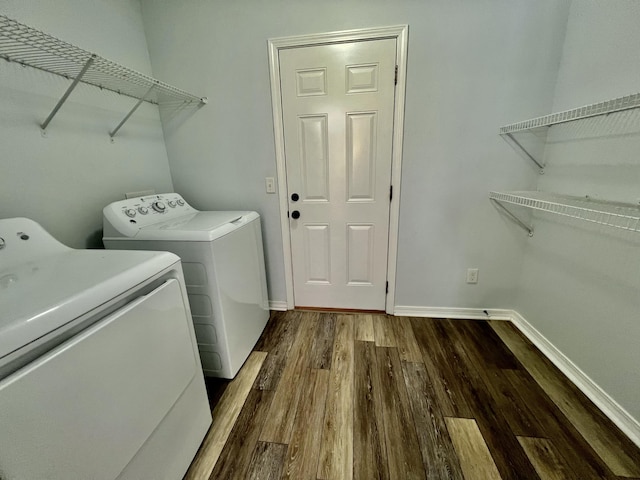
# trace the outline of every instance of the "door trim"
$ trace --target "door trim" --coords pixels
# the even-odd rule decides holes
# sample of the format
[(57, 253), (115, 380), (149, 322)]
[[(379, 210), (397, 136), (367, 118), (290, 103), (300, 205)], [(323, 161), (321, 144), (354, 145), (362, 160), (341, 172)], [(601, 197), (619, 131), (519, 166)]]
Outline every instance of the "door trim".
[(279, 50), (284, 49), (316, 45), (368, 40), (376, 40), (392, 38), (396, 39), (396, 53), (398, 72), (394, 106), (391, 183), (393, 187), (393, 197), (390, 206), (388, 256), (387, 263), (387, 279), (389, 286), (385, 304), (386, 313), (392, 314), (394, 310), (400, 203), (401, 171), (405, 96), (406, 86), (406, 72), (408, 37), (408, 25), (393, 26), (350, 30), (268, 39), (268, 45), (273, 119), (282, 239), (283, 244), (286, 302), (288, 310), (294, 308), (294, 294), (290, 226), (288, 215), (288, 201), (286, 188), (285, 149), (282, 104), (280, 89), (280, 77)]

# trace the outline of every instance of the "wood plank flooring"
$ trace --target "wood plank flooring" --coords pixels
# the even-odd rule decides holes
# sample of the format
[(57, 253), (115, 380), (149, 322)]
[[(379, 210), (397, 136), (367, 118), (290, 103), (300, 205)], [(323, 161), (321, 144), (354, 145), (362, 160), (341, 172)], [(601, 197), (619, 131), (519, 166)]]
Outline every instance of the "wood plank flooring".
[(377, 314), (295, 311), (274, 313), (249, 359), (233, 381), (206, 379), (214, 421), (185, 479), (310, 479), (315, 480), (386, 479), (539, 479), (543, 480), (640, 478), (640, 450), (567, 379), (509, 322), (393, 317)]

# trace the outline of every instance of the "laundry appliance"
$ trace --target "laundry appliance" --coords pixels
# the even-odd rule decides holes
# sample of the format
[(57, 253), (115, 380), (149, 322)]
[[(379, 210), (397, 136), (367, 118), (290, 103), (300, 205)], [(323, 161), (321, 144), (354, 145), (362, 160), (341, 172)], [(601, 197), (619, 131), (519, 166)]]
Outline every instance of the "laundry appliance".
[(202, 365), (205, 375), (227, 378), (233, 378), (245, 361), (265, 327), (269, 313), (260, 218), (256, 212), (244, 211), (199, 211), (192, 207), (176, 192), (117, 201), (104, 208), (104, 245), (109, 249), (161, 250), (175, 253), (181, 258)]
[(51, 480), (90, 479), (96, 480), (155, 479), (177, 480), (183, 478), (211, 422), (211, 418), (179, 258), (171, 253), (71, 249), (60, 243), (35, 222), (25, 218), (0, 219), (0, 478)]

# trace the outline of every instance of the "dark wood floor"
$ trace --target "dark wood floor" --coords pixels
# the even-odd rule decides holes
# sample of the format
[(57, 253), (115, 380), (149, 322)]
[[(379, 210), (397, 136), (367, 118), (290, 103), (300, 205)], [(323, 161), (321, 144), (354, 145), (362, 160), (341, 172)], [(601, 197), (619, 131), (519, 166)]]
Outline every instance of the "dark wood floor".
[(293, 311), (273, 314), (265, 331), (242, 370), (233, 381), (207, 380), (215, 420), (187, 475), (187, 479), (469, 479), (589, 479), (640, 478), (640, 451), (508, 321), (451, 320)]

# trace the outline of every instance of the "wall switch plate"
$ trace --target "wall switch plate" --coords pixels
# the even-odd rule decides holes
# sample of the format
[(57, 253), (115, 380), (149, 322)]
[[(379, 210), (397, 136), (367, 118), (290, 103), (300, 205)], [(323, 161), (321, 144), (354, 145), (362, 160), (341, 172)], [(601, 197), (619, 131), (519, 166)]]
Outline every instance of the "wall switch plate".
[(478, 279), (479, 269), (477, 268), (469, 268), (467, 271), (466, 283), (471, 284), (476, 284), (478, 283)]
[(265, 179), (266, 193), (268, 193), (272, 194), (276, 192), (275, 183), (275, 178), (273, 177), (266, 177)]

